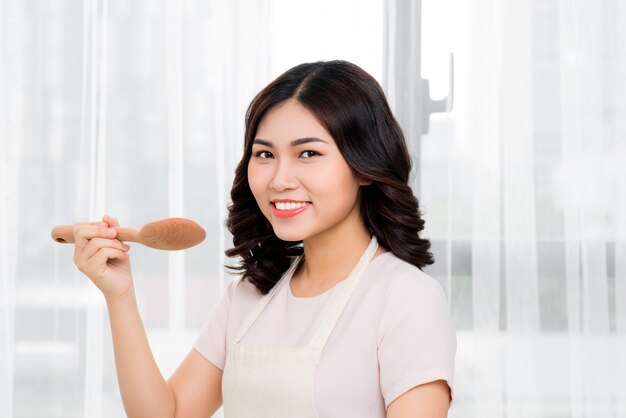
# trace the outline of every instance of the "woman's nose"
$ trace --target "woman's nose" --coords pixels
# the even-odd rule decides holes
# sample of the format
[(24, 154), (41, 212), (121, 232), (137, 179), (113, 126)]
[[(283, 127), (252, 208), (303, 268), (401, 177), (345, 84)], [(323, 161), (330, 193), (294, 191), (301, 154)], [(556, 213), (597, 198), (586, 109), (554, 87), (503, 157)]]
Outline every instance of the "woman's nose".
[(271, 188), (277, 191), (281, 191), (296, 188), (297, 186), (297, 180), (293, 168), (288, 161), (285, 161), (276, 163), (276, 169), (272, 178), (269, 185)]

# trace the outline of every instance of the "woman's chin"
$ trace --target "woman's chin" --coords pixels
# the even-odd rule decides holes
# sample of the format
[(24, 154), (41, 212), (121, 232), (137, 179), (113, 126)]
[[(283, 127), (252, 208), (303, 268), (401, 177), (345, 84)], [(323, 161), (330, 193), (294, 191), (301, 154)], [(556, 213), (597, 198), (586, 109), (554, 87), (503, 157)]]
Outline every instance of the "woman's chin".
[(308, 235), (303, 233), (302, 231), (290, 231), (283, 229), (274, 228), (274, 233), (277, 237), (283, 241), (296, 242), (303, 241)]

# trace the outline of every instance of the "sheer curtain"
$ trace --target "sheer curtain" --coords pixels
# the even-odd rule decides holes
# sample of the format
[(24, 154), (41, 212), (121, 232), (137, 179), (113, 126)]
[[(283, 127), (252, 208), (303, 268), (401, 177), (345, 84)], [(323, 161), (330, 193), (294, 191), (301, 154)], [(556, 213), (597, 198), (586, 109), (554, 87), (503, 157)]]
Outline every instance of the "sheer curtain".
[[(166, 253), (133, 245), (131, 252), (138, 299), (155, 355), (164, 375), (169, 375), (190, 347), (198, 329), (229, 279), (223, 272), (223, 251), (231, 239), (223, 227), (232, 171), (240, 153), (245, 107), (254, 94), (279, 73), (302, 61), (341, 58), (356, 62), (388, 86), (399, 80), (383, 79), (383, 1), (194, 0), (178, 1), (65, 0), (28, 2), (0, 0), (0, 415), (8, 417), (122, 417), (106, 315), (99, 293), (72, 265), (72, 247), (53, 243), (48, 236), (51, 226), (113, 214), (124, 225), (138, 227), (147, 222), (171, 216), (187, 216), (207, 228), (206, 242), (182, 253)], [(437, 263), (427, 270), (446, 288), (459, 338), (452, 417), (618, 417), (626, 415), (626, 169), (626, 7), (619, 0), (578, 1), (423, 0), (421, 77), (430, 79), (433, 98), (447, 94), (448, 52), (455, 52), (455, 106), (452, 114), (432, 116), (429, 133), (421, 138), (405, 124), (420, 169), (415, 179)], [(412, 45), (420, 31), (410, 24), (394, 38)], [(412, 109), (395, 109), (410, 119)]]
[[(188, 351), (200, 327), (230, 277), (225, 274), (223, 252), (231, 240), (223, 226), (234, 167), (241, 154), (245, 109), (256, 92), (289, 67), (304, 61), (341, 58), (355, 62), (380, 79), (382, 71), (382, 7), (380, 1), (311, 2), (236, 0), (166, 0), (156, 1), (88, 0), (38, 1), (0, 0), (0, 417), (124, 417), (117, 387), (108, 320), (100, 294), (72, 264), (73, 247), (54, 243), (49, 237), (51, 226), (83, 220), (96, 220), (106, 213), (118, 217), (122, 225), (139, 227), (148, 222), (172, 216), (184, 216), (195, 220), (207, 229), (207, 239), (201, 245), (183, 252), (163, 252), (132, 245), (132, 264), (139, 304), (154, 354), (164, 375), (168, 377)], [(312, 24), (302, 25), (302, 15)]]
[(449, 49), (456, 53), (455, 109), (449, 115), (432, 117), (430, 133), (422, 138), (421, 196), (437, 260), (430, 273), (450, 284), (451, 308), (460, 339), (456, 366), (457, 398), (450, 415), (461, 417), (626, 417), (626, 271), (625, 267), (626, 101), (626, 8), (622, 1), (511, 1), (487, 0), (473, 1), (423, 1), (423, 75), (434, 80), (445, 78), (445, 55)]

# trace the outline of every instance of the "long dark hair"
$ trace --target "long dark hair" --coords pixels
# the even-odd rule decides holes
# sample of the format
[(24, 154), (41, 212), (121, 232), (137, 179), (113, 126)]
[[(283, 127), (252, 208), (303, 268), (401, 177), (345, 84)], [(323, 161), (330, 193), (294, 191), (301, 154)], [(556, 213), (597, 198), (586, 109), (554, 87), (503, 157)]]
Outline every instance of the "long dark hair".
[(302, 253), (302, 243), (282, 241), (274, 233), (272, 227), (259, 208), (249, 186), (247, 172), (252, 150), (252, 143), (261, 120), (270, 109), (287, 100), (294, 99), (312, 112), (331, 135), (347, 163), (361, 178), (372, 183), (361, 187), (359, 194), (361, 216), (370, 233), (376, 236), (379, 243), (400, 258), (420, 268), (434, 262), (430, 249), (430, 242), (418, 235), (425, 228), (417, 200), (408, 184), (411, 167), (411, 161), (402, 131), (391, 111), (382, 89), (375, 79), (357, 65), (344, 61), (328, 61), (301, 64), (285, 72), (257, 94), (246, 111), (244, 153), (235, 173), (226, 225), (232, 234), (234, 247), (225, 252), (228, 257), (240, 257), (240, 265), (228, 268), (240, 273), (263, 294), (267, 294), (288, 268), (292, 257)]

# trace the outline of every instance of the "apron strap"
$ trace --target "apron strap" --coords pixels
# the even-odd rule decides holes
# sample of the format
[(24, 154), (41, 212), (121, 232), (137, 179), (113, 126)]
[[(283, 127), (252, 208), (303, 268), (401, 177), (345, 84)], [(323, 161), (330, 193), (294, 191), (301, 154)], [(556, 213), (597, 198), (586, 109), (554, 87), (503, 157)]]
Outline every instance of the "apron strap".
[(312, 338), (308, 346), (312, 348), (322, 349), (329, 337), (346, 305), (359, 280), (368, 266), (376, 252), (378, 245), (376, 237), (373, 235), (369, 245), (349, 275), (344, 285), (339, 292), (334, 294), (322, 313), (322, 317), (321, 324)]
[(290, 278), (303, 257), (303, 255), (299, 255), (292, 263), (288, 270), (284, 273), (282, 277), (266, 295), (261, 298), (251, 313), (248, 315), (240, 326), (235, 338), (233, 342), (239, 343), (247, 331), (256, 320), (262, 311), (284, 283), (289, 281)]

